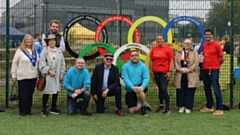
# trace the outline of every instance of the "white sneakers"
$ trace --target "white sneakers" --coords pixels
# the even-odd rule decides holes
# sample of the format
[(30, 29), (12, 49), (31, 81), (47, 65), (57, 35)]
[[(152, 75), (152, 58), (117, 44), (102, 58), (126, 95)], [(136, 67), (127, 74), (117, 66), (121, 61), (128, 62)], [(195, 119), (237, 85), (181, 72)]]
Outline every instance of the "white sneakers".
[(184, 107), (180, 107), (179, 109), (179, 113), (184, 113), (184, 112), (188, 114), (191, 113), (191, 110)]
[(185, 113), (189, 114), (190, 112), (191, 114), (191, 110), (190, 109), (186, 109), (185, 107)]
[(179, 113), (184, 113), (185, 107), (180, 107), (179, 109)]

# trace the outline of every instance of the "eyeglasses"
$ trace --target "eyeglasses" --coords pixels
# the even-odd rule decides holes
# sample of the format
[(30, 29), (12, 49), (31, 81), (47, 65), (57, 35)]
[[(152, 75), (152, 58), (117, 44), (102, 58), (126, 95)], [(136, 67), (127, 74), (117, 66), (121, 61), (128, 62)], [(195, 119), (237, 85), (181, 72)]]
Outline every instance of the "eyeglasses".
[(186, 45), (191, 45), (191, 43), (183, 43)]
[(77, 62), (77, 64), (86, 64), (83, 62)]
[(136, 55), (129, 55), (132, 57), (138, 57), (138, 54), (134, 54)]
[(110, 58), (106, 58), (107, 61), (112, 61), (114, 60)]

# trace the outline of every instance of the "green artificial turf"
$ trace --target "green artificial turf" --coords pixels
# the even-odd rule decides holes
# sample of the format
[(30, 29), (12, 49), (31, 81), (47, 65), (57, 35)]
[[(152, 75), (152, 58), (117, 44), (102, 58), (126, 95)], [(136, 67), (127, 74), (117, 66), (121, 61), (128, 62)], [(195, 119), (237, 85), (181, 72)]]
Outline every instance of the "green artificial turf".
[[(237, 109), (229, 111), (225, 111), (225, 114), (221, 116), (213, 116), (212, 113), (200, 113), (199, 110), (195, 110), (190, 114), (179, 114), (177, 110), (172, 110), (172, 114), (168, 115), (154, 112), (155, 110), (148, 112), (148, 116), (145, 117), (140, 115), (140, 113), (135, 114), (131, 114), (125, 113), (126, 115), (122, 117), (115, 115), (113, 109), (107, 109), (104, 114), (96, 114), (95, 110), (91, 109), (93, 116), (89, 117), (78, 114), (73, 116), (69, 116), (66, 114), (66, 110), (62, 109), (62, 114), (58, 115), (50, 115), (46, 117), (41, 116), (39, 108), (33, 110), (34, 115), (30, 116), (23, 117), (18, 114), (18, 109), (7, 109), (5, 113), (0, 114), (0, 131), (1, 135), (71, 135), (118, 135), (214, 135), (238, 135), (240, 131), (240, 124), (239, 120), (240, 110)], [(123, 110), (126, 112), (126, 109)]]

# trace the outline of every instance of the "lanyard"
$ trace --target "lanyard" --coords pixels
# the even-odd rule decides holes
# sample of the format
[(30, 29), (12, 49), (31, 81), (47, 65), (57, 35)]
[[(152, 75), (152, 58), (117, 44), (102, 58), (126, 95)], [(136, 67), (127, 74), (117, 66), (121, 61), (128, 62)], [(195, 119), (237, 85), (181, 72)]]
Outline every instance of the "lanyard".
[(184, 47), (183, 52), (184, 50), (184, 61), (187, 61), (189, 52), (187, 54)]
[(31, 62), (33, 67), (37, 66), (36, 65), (37, 58), (36, 53), (36, 51), (34, 51), (33, 50), (32, 55), (27, 51), (23, 51), (24, 54), (28, 57)]
[(187, 66), (188, 62), (187, 60), (189, 51), (187, 54), (184, 47), (183, 52), (184, 50), (183, 54), (184, 52), (184, 60), (183, 65), (186, 66)]

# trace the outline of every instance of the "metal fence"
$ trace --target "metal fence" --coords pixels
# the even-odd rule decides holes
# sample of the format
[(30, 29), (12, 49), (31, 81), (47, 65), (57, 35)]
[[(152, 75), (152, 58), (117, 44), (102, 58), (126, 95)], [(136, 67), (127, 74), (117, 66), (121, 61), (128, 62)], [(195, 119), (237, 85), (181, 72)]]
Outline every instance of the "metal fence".
[[(130, 42), (138, 42), (147, 46), (150, 50), (153, 45), (156, 35), (162, 33), (168, 36), (168, 41), (170, 44), (174, 40), (177, 46), (181, 46), (184, 38), (192, 38), (194, 46), (199, 45), (204, 38), (202, 34), (205, 28), (209, 28), (214, 31), (215, 39), (220, 42), (224, 35), (229, 35), (232, 45), (232, 54), (227, 56), (227, 62), (221, 70), (221, 78), (220, 82), (222, 87), (224, 99), (224, 103), (228, 105), (234, 106), (240, 101), (239, 97), (240, 95), (238, 87), (240, 82), (237, 79), (235, 85), (233, 85), (232, 73), (237, 65), (239, 50), (234, 48), (239, 46), (240, 28), (240, 13), (239, 9), (240, 3), (238, 0), (173, 0), (76, 0), (11, 0), (7, 0), (5, 4), (4, 0), (0, 2), (1, 17), (0, 48), (0, 65), (1, 69), (0, 76), (0, 106), (16, 106), (17, 102), (9, 102), (8, 98), (12, 83), (10, 74), (11, 62), (17, 46), (21, 43), (23, 37), (26, 33), (33, 35), (39, 33), (41, 34), (49, 31), (49, 22), (54, 19), (61, 21), (60, 33), (65, 34), (67, 43), (70, 49), (78, 55), (86, 46), (95, 42), (105, 42), (110, 44), (116, 49)], [(156, 93), (156, 85), (152, 83), (149, 86), (149, 91), (147, 95), (147, 101), (152, 105), (158, 105), (158, 99)], [(206, 103), (203, 86), (201, 86), (196, 90), (195, 101), (195, 107), (198, 108), (202, 106)], [(88, 70), (91, 72), (96, 64), (102, 62), (102, 56), (98, 56), (93, 59), (86, 61)], [(173, 76), (169, 85), (169, 92), (171, 95), (171, 105), (176, 107), (176, 90), (172, 85)], [(66, 50), (64, 54), (67, 69), (74, 65), (74, 57)], [(34, 106), (41, 107), (41, 93), (36, 91), (34, 95)], [(66, 106), (66, 95), (64, 89), (59, 96), (58, 104), (62, 106)], [(97, 53), (98, 49), (93, 49), (85, 55), (90, 56)], [(109, 98), (107, 104), (110, 106), (114, 104), (113, 98)], [(133, 29), (132, 33), (128, 31), (134, 27), (139, 31)], [(123, 92), (123, 96), (125, 91), (122, 86)], [(171, 31), (171, 35), (166, 34)], [(235, 62), (232, 69), (233, 60)], [(93, 101), (90, 102), (94, 106)], [(125, 98), (123, 97), (123, 103)]]

